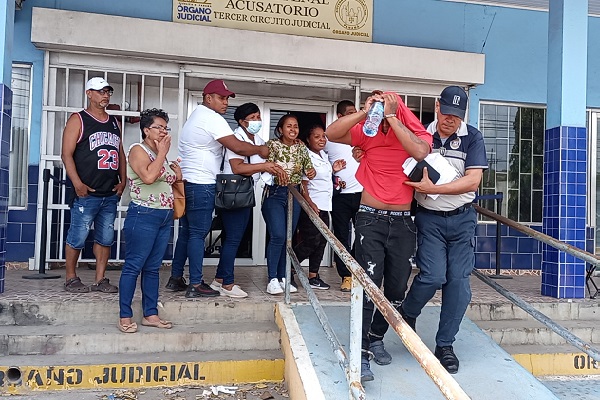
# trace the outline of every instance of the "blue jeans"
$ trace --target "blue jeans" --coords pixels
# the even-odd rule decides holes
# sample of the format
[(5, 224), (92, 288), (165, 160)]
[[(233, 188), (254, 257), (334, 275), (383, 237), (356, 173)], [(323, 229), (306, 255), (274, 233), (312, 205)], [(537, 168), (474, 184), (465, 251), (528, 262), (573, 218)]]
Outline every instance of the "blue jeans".
[[(285, 277), (286, 253), (285, 249), (286, 245), (287, 235), (288, 186), (268, 186), (264, 189), (267, 191), (261, 210), (270, 237), (267, 247), (267, 257), (268, 277), (269, 281), (274, 278), (281, 279)], [(293, 199), (293, 210), (292, 231), (293, 233), (296, 229), (301, 209), (300, 205), (294, 197)]]
[(247, 227), (253, 208), (248, 207), (244, 208), (227, 210), (224, 209), (219, 211), (223, 222), (224, 232), (224, 239), (222, 245), (220, 258), (215, 277), (223, 280), (222, 285), (229, 285), (234, 283), (234, 264), (238, 249)]
[(173, 221), (173, 211), (169, 209), (155, 209), (141, 206), (131, 202), (129, 206), (123, 229), (125, 240), (125, 262), (122, 269), (119, 285), (120, 318), (129, 318), (133, 316), (131, 305), (135, 290), (137, 279), (141, 272), (142, 307), (144, 317), (158, 314), (157, 306), (159, 291), (159, 270), (163, 260), (169, 240), (171, 228)]
[(463, 212), (449, 217), (436, 215), (417, 210), (415, 221), (417, 228), (417, 240), (418, 244), (416, 262), (420, 270), (419, 274), (415, 277), (402, 307), (407, 316), (414, 318), (419, 316), (422, 309), (438, 290), (442, 289), (442, 301), (439, 325), (435, 343), (440, 347), (452, 345), (459, 330), (460, 324), (471, 299), (470, 276), (475, 264), (474, 247), (475, 242), (476, 212), (472, 207)]
[(190, 284), (197, 285), (201, 283), (203, 277), (202, 272), (205, 247), (205, 239), (211, 229), (213, 216), (215, 196), (215, 184), (197, 184), (186, 182), (185, 187), (186, 205), (185, 214), (180, 220), (180, 230), (174, 253), (171, 276), (174, 277), (182, 277), (185, 263), (189, 256)]
[(120, 197), (116, 195), (105, 197), (96, 197), (89, 195), (85, 197), (76, 197), (71, 208), (71, 221), (66, 240), (66, 244), (72, 248), (79, 250), (83, 248), (92, 225), (94, 223), (94, 241), (102, 246), (109, 247), (113, 244), (115, 235), (114, 228), (114, 223), (117, 212), (117, 207)]

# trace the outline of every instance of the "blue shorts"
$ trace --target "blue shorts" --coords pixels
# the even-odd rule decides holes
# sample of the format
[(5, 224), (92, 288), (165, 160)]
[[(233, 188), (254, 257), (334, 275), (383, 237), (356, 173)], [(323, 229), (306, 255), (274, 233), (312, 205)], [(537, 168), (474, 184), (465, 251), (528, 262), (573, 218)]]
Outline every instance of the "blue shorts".
[(105, 197), (99, 197), (89, 196), (76, 198), (71, 207), (71, 221), (66, 240), (66, 244), (72, 248), (79, 250), (83, 248), (93, 222), (94, 226), (94, 241), (102, 246), (109, 247), (113, 244), (115, 235), (114, 228), (114, 223), (117, 212), (117, 207), (120, 197), (116, 195)]

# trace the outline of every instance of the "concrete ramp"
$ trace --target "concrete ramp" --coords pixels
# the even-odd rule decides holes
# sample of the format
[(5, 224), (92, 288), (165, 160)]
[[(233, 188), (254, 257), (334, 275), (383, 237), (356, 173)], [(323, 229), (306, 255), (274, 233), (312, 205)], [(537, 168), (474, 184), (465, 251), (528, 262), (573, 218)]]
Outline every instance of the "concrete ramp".
[[(464, 319), (454, 347), (461, 364), (459, 372), (453, 376), (469, 396), (474, 400), (521, 399), (558, 399), (555, 395), (531, 374), (527, 371), (470, 320)], [(387, 349), (393, 358), (392, 364), (385, 366), (380, 366), (371, 361), (371, 368), (375, 376), (375, 380), (364, 384), (368, 399), (388, 400), (403, 399), (425, 399), (432, 400), (445, 398), (413, 357), (405, 348), (397, 334), (390, 329), (384, 339)], [(311, 306), (298, 304), (291, 307), (295, 316), (324, 395), (326, 399), (341, 399), (348, 398), (348, 388), (345, 377), (337, 361)], [(340, 341), (347, 347), (349, 341), (349, 321), (350, 309), (349, 305), (325, 305), (325, 311)], [(430, 349), (434, 349), (440, 307), (432, 306), (424, 309), (423, 314), (417, 319), (417, 332)]]

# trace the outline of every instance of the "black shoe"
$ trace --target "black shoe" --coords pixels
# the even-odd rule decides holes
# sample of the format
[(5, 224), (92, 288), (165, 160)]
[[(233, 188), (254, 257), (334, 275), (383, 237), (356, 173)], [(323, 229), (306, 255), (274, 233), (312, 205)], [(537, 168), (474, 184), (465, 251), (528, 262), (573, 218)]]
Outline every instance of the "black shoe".
[(311, 278), (309, 279), (309, 283), (311, 287), (317, 289), (326, 290), (330, 288), (330, 285), (321, 280), (319, 275), (315, 276), (317, 277)]
[(185, 278), (181, 277), (175, 277), (171, 276), (168, 281), (168, 282), (165, 287), (167, 289), (174, 292), (182, 291), (186, 290), (188, 286), (186, 281)]
[(416, 318), (414, 318), (407, 316), (402, 307), (401, 305), (399, 308), (399, 312), (402, 317), (409, 326), (416, 332)]
[(373, 354), (373, 358), (375, 362), (379, 365), (389, 365), (392, 361), (392, 357), (387, 351), (384, 346), (383, 340), (377, 340), (370, 343), (370, 347), (369, 349)]
[(435, 351), (435, 355), (439, 360), (443, 367), (451, 374), (457, 374), (459, 367), (459, 361), (454, 352), (452, 346), (444, 346), (442, 347), (436, 346)]
[(185, 294), (185, 298), (208, 297), (216, 297), (220, 296), (220, 292), (213, 289), (203, 281), (197, 286), (191, 284), (189, 285)]
[(369, 352), (363, 350), (361, 356), (361, 383), (374, 380), (374, 375), (370, 368), (370, 356)]

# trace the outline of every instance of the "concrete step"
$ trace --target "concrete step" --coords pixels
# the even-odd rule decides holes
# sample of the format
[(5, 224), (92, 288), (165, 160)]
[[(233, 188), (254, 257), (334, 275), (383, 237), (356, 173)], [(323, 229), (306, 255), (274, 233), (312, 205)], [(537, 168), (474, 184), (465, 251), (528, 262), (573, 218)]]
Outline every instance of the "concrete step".
[[(535, 308), (553, 320), (594, 320), (600, 323), (600, 302), (593, 303), (575, 302), (557, 302), (553, 303), (536, 303), (530, 304)], [(506, 304), (471, 304), (467, 311), (467, 317), (473, 321), (516, 320), (530, 320), (532, 317), (513, 303)]]
[[(85, 324), (104, 323), (118, 319), (119, 313), (118, 301), (81, 301), (81, 298), (73, 296), (74, 301), (20, 302), (10, 302), (0, 301), (0, 326), (7, 325), (35, 326), (44, 325), (80, 325), (85, 320)], [(234, 320), (241, 322), (248, 322), (273, 321), (274, 315), (274, 303), (264, 302), (255, 302), (233, 301), (228, 298), (222, 297), (217, 300), (189, 300), (163, 302), (159, 303), (159, 315), (178, 324), (215, 323)], [(133, 304), (134, 315), (142, 315), (140, 302), (136, 300)]]
[(0, 335), (0, 355), (31, 355), (76, 354), (82, 355), (97, 354), (123, 354), (165, 352), (236, 350), (272, 350), (279, 349), (279, 331), (275, 323), (262, 321), (258, 322), (230, 323), (204, 323), (180, 325), (174, 324), (173, 328), (168, 330), (142, 326), (138, 324), (139, 328), (138, 332), (133, 334), (124, 334), (119, 331), (116, 324), (114, 314), (109, 323), (99, 324), (84, 323), (80, 325), (4, 326)]
[[(515, 345), (561, 345), (567, 343), (563, 338), (541, 323), (530, 318), (529, 320), (474, 321), (481, 329), (489, 335), (494, 341), (502, 346)], [(600, 343), (600, 321), (595, 319), (591, 320), (583, 319), (577, 319), (573, 320), (560, 320), (554, 321), (566, 328), (575, 335), (586, 342), (596, 343)]]
[[(264, 382), (282, 382), (284, 373), (284, 362), (281, 350), (254, 350), (252, 351), (221, 351), (145, 353), (127, 355), (126, 362), (120, 354), (104, 355), (65, 355), (43, 356), (9, 356), (0, 358), (0, 392), (12, 394), (26, 394), (34, 390), (58, 390), (114, 388), (129, 389), (162, 386), (229, 384)], [(63, 398), (58, 393), (55, 398)]]

